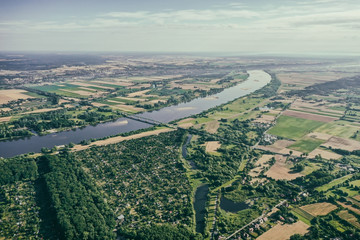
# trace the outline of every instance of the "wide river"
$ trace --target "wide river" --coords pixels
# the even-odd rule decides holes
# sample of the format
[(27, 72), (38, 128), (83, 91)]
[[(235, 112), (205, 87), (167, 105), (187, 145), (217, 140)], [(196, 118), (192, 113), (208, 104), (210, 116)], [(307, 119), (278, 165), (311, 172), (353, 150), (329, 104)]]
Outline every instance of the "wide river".
[[(0, 157), (10, 157), (31, 152), (40, 152), (42, 147), (52, 148), (54, 146), (67, 144), (71, 142), (78, 143), (83, 140), (102, 138), (104, 137), (146, 128), (152, 125), (126, 118), (120, 118), (113, 122), (102, 123), (95, 126), (89, 126), (79, 129), (50, 134), (43, 136), (34, 136), (23, 139), (14, 140), (10, 141), (0, 142)], [(203, 98), (198, 98), (186, 103), (182, 103), (175, 106), (166, 107), (157, 111), (147, 112), (138, 115), (144, 117), (166, 123), (178, 119), (190, 116), (211, 108), (228, 102), (240, 97), (251, 93), (261, 88), (270, 82), (271, 76), (267, 73), (261, 70), (248, 71), (249, 77), (247, 80), (233, 87), (226, 89), (219, 93)]]

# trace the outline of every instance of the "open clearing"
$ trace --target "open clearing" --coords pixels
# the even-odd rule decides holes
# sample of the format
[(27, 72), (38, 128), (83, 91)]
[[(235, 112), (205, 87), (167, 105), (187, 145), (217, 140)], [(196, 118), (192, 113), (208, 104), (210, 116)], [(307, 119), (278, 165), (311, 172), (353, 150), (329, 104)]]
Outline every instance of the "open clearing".
[(274, 155), (264, 154), (266, 155), (262, 155), (261, 158), (258, 159), (254, 165), (255, 165), (255, 168), (251, 169), (251, 171), (249, 173), (250, 176), (254, 177), (258, 176), (263, 169), (264, 167), (269, 165), (268, 163), (273, 156), (274, 158)]
[(319, 127), (325, 123), (317, 121), (312, 120), (281, 115), (277, 120), (277, 124), (267, 132), (271, 134), (283, 137), (290, 139), (299, 139), (309, 133), (313, 130)]
[(0, 104), (4, 104), (9, 102), (10, 101), (22, 99), (34, 98), (26, 94), (27, 92), (26, 90), (18, 89), (10, 89), (8, 90), (0, 90)]
[(283, 224), (285, 225), (278, 224), (257, 238), (257, 240), (285, 240), (289, 239), (292, 235), (297, 234), (303, 235), (308, 232), (308, 230), (309, 226), (301, 221), (299, 221), (293, 224)]
[(330, 203), (324, 202), (320, 203), (311, 204), (300, 207), (303, 210), (307, 212), (313, 216), (322, 216), (326, 215), (337, 208), (338, 207)]
[(217, 152), (215, 151), (221, 147), (221, 145), (219, 141), (218, 141), (208, 141), (210, 142), (206, 142), (205, 145), (206, 152)]
[(314, 158), (318, 155), (319, 155), (323, 158), (328, 160), (332, 159), (336, 160), (341, 158), (342, 156), (338, 154), (324, 150), (320, 149), (317, 149), (313, 150), (313, 151), (309, 153), (308, 157), (310, 158)]
[(306, 113), (297, 111), (289, 110), (287, 110), (282, 113), (282, 114), (286, 116), (288, 116), (300, 118), (317, 121), (324, 122), (331, 122), (339, 119), (340, 118), (334, 117), (332, 117), (320, 115), (310, 113)]
[(360, 150), (360, 142), (343, 138), (337, 137), (332, 137), (325, 143), (321, 145), (328, 148), (339, 149), (341, 149), (349, 151)]
[(290, 167), (293, 165), (289, 163), (286, 163), (286, 157), (281, 155), (275, 155), (276, 162), (275, 163), (265, 174), (267, 176), (276, 180), (284, 180), (282, 179), (288, 180), (292, 180), (298, 177), (300, 177), (304, 175), (300, 173), (291, 173)]
[(218, 128), (219, 128), (220, 124), (217, 120), (215, 120), (210, 122), (209, 122), (205, 124), (205, 130), (208, 132), (213, 134), (216, 133)]

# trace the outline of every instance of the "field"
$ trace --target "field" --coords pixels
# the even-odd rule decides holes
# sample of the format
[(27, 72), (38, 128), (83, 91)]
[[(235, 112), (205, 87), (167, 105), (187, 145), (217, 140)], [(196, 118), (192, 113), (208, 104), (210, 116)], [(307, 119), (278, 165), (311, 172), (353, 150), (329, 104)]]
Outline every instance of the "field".
[(350, 210), (354, 212), (359, 215), (360, 215), (360, 211), (359, 209), (354, 207), (351, 205), (345, 204), (341, 202), (337, 201), (339, 202), (336, 202), (345, 208)]
[(303, 210), (307, 212), (313, 216), (321, 216), (326, 215), (337, 208), (336, 206), (330, 203), (322, 202), (324, 203), (318, 203), (307, 205), (300, 207)]
[(299, 118), (316, 121), (325, 122), (330, 122), (340, 119), (337, 117), (332, 117), (320, 115), (319, 114), (309, 113), (297, 111), (291, 110), (287, 110), (283, 112), (283, 115), (288, 116)]
[(360, 130), (360, 127), (355, 126), (349, 122), (345, 121), (333, 121), (335, 122), (327, 123), (315, 130), (318, 132), (327, 134), (343, 138), (351, 138), (354, 134), (355, 133)]
[(291, 173), (290, 166), (291, 168), (292, 164), (286, 162), (286, 157), (285, 157), (281, 155), (275, 155), (276, 162), (275, 163), (265, 174), (267, 176), (276, 180), (292, 180), (298, 177), (304, 176), (300, 173)]
[(29, 95), (26, 94), (29, 93), (25, 90), (19, 89), (12, 89), (8, 90), (0, 90), (0, 105), (3, 104), (7, 103), (10, 101), (22, 99), (34, 98)]
[(344, 182), (352, 177), (352, 175), (348, 175), (343, 177), (342, 177), (334, 180), (329, 183), (324, 185), (317, 188), (315, 189), (318, 191), (326, 191), (330, 189), (332, 187), (339, 184)]
[(208, 141), (210, 142), (206, 142), (205, 145), (206, 152), (217, 152), (215, 151), (221, 147), (221, 145), (219, 141), (218, 141)]
[(325, 143), (321, 145), (328, 148), (341, 149), (343, 149), (349, 151), (360, 150), (360, 143), (359, 141), (351, 140), (343, 138), (337, 137), (332, 137)]
[(327, 159), (329, 160), (334, 159), (336, 160), (341, 158), (342, 156), (338, 154), (328, 151), (320, 149), (317, 149), (313, 150), (313, 151), (309, 153), (308, 157), (310, 158), (314, 158), (318, 155), (320, 155), (322, 158)]
[(299, 219), (300, 220), (309, 225), (310, 226), (311, 224), (311, 220), (315, 217), (313, 216), (307, 212), (303, 210), (300, 208), (294, 208), (292, 211), (292, 213), (298, 217)]
[(278, 224), (257, 238), (257, 240), (285, 240), (289, 239), (291, 235), (298, 234), (303, 235), (308, 232), (308, 230), (309, 226), (301, 221), (299, 221), (295, 223), (290, 225), (291, 224), (283, 224), (285, 225)]
[(338, 215), (338, 216), (351, 224), (357, 228), (360, 229), (360, 224), (358, 220), (354, 215), (350, 213), (346, 210), (343, 210), (336, 214)]
[(254, 165), (256, 166), (255, 168), (251, 169), (251, 171), (249, 173), (250, 176), (254, 177), (258, 176), (264, 167), (265, 166), (269, 164), (267, 164), (274, 155), (270, 155), (266, 154), (264, 155), (262, 155), (261, 158), (258, 159)]
[(323, 143), (325, 142), (322, 140), (311, 138), (304, 138), (297, 141), (296, 142), (296, 143), (288, 147), (291, 149), (292, 149), (305, 153), (309, 153), (315, 149)]
[(322, 122), (299, 118), (297, 118), (283, 115), (278, 118), (276, 125), (268, 131), (268, 133), (282, 137), (290, 139), (299, 139), (309, 133), (313, 130), (319, 127), (325, 123)]

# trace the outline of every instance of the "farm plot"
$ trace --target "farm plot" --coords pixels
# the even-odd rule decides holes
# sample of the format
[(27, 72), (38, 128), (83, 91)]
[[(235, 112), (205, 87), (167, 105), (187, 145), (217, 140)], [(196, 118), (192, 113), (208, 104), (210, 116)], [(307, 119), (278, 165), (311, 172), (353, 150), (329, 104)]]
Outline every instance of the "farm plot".
[(351, 224), (357, 228), (360, 229), (360, 224), (358, 220), (354, 215), (350, 213), (346, 210), (343, 210), (336, 214), (338, 215), (338, 216)]
[(320, 146), (323, 146), (327, 148), (340, 149), (341, 149), (349, 151), (360, 150), (360, 142), (343, 138), (337, 137), (332, 137), (325, 143)]
[(267, 176), (276, 180), (292, 180), (298, 177), (304, 176), (300, 173), (292, 173), (290, 169), (293, 165), (292, 163), (287, 163), (286, 161), (286, 157), (281, 155), (275, 155), (276, 162), (275, 163), (265, 174)]
[(338, 207), (330, 203), (324, 202), (320, 203), (318, 203), (306, 205), (299, 208), (314, 216), (322, 216), (326, 215), (337, 208)]
[(301, 221), (299, 221), (293, 224), (283, 224), (285, 225), (278, 224), (257, 238), (257, 240), (270, 240), (268, 239), (275, 240), (285, 240), (289, 239), (292, 235), (297, 234), (303, 235), (307, 233), (308, 231), (309, 226)]
[(0, 90), (0, 105), (3, 104), (7, 103), (14, 100), (24, 99), (33, 98), (32, 96), (26, 94), (29, 93), (25, 90), (19, 89), (10, 89), (8, 90)]
[(283, 115), (288, 116), (294, 117), (311, 120), (323, 122), (330, 122), (340, 119), (337, 117), (333, 117), (320, 115), (312, 113), (308, 113), (291, 110), (287, 110), (283, 112)]
[(293, 149), (304, 153), (308, 153), (312, 151), (325, 142), (325, 141), (313, 138), (304, 138), (297, 141), (292, 145), (288, 147), (291, 149)]
[[(356, 126), (352, 125), (352, 123), (345, 121), (336, 121), (328, 123), (327, 123), (316, 129), (316, 132), (330, 135), (331, 136), (335, 136), (345, 138), (351, 138), (356, 132), (360, 130), (360, 128)], [(329, 139), (325, 139), (323, 140), (327, 140)]]
[(318, 149), (316, 149), (309, 153), (308, 157), (310, 158), (314, 158), (319, 155), (323, 158), (329, 160), (333, 159), (336, 160), (341, 158), (342, 156), (338, 154), (332, 152), (317, 148)]
[(268, 131), (268, 133), (274, 135), (290, 139), (294, 139), (296, 140), (301, 138), (315, 129), (319, 127), (325, 123), (317, 121), (312, 120), (281, 115), (278, 119), (276, 125)]

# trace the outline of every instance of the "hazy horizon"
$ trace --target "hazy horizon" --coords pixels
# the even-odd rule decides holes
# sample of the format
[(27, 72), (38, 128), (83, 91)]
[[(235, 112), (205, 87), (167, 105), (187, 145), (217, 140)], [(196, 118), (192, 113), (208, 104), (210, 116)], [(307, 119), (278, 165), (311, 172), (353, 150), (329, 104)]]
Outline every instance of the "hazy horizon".
[(353, 0), (339, 2), (333, 0), (273, 1), (269, 2), (261, 0), (249, 1), (192, 1), (187, 0), (182, 2), (158, 0), (149, 2), (143, 1), (119, 1), (111, 0), (98, 2), (94, 0), (73, 2), (68, 0), (58, 2), (39, 0), (21, 0), (7, 1), (1, 0), (0, 19), (0, 51), (63, 52), (102, 52), (189, 53), (230, 55), (243, 54), (253, 55), (312, 56), (355, 56), (360, 54), (360, 4)]

